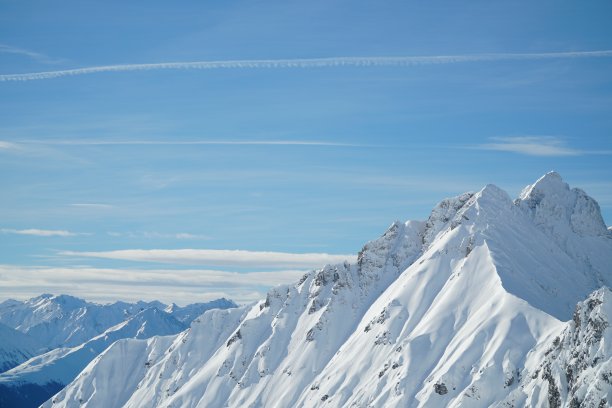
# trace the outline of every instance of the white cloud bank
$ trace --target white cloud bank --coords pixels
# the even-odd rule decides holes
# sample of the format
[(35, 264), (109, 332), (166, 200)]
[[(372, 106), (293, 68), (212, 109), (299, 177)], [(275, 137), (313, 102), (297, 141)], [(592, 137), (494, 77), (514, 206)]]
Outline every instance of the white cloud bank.
[(328, 264), (340, 263), (346, 261), (352, 262), (356, 259), (356, 255), (341, 255), (322, 253), (293, 253), (258, 251), (232, 250), (184, 249), (169, 250), (159, 249), (144, 250), (140, 249), (128, 249), (124, 250), (93, 252), (86, 252), (64, 251), (59, 253), (60, 255), (76, 257), (86, 257), (143, 262), (152, 262), (181, 265), (229, 266), (238, 267), (269, 268), (316, 268)]
[(0, 229), (0, 232), (10, 234), (27, 235), (45, 237), (55, 236), (66, 237), (84, 235), (90, 235), (85, 233), (77, 233), (64, 230), (54, 230), (32, 229), (24, 229), (20, 230), (14, 229), (6, 229), (2, 228), (4, 229)]
[(78, 267), (71, 268), (59, 267), (28, 267), (9, 265), (0, 265), (0, 300), (11, 298), (25, 299), (45, 293), (61, 294), (65, 293), (95, 301), (108, 302), (119, 300), (158, 300), (168, 303), (183, 304), (225, 297), (241, 303), (245, 303), (264, 298), (268, 288), (281, 284), (295, 283), (307, 270), (283, 270), (271, 272), (262, 272), (240, 273), (212, 270), (191, 269), (187, 270), (171, 270), (161, 269), (151, 270)]
[(353, 66), (409, 66), (474, 62), (556, 59), (593, 58), (612, 57), (612, 50), (601, 50), (597, 51), (561, 52), (539, 53), (501, 53), (462, 55), (419, 56), (377, 57), (339, 57), (300, 59), (233, 60), (225, 61), (168, 62), (164, 63), (133, 64), (111, 65), (20, 74), (6, 74), (0, 75), (0, 81), (26, 81), (47, 79), (70, 76), (109, 72), (180, 69), (266, 69), (319, 68)]

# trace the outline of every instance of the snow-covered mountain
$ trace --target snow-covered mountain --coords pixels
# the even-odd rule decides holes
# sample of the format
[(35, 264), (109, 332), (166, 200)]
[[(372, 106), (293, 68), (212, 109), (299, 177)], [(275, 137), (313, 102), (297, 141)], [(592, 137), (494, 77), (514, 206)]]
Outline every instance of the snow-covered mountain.
[(8, 370), (18, 365), (39, 353), (43, 347), (33, 338), (7, 326), (0, 323), (0, 373)]
[[(175, 336), (116, 342), (88, 365), (72, 383), (46, 403), (44, 407), (142, 407), (283, 407), (296, 406), (391, 407), (444, 406), (459, 407), (520, 406), (525, 403), (556, 406), (555, 388), (559, 394), (559, 404), (604, 397), (612, 401), (609, 391), (583, 392), (594, 376), (606, 374), (611, 355), (607, 343), (606, 323), (592, 324), (596, 319), (607, 322), (607, 288), (595, 293), (577, 309), (578, 324), (567, 326), (577, 303), (602, 286), (612, 286), (612, 235), (603, 222), (597, 203), (580, 189), (570, 189), (557, 173), (549, 173), (527, 187), (515, 201), (494, 185), (441, 202), (426, 221), (395, 222), (380, 238), (365, 245), (354, 264), (330, 265), (307, 274), (295, 284), (274, 288), (262, 302), (241, 308), (206, 312), (187, 330)], [(560, 383), (557, 377), (569, 367), (577, 376)], [(564, 351), (546, 353), (549, 345), (565, 347)], [(592, 347), (583, 345), (583, 339), (595, 339)], [(590, 309), (591, 299), (601, 299), (601, 303)], [(576, 391), (559, 391), (580, 384)], [(572, 350), (584, 356), (579, 363)]]

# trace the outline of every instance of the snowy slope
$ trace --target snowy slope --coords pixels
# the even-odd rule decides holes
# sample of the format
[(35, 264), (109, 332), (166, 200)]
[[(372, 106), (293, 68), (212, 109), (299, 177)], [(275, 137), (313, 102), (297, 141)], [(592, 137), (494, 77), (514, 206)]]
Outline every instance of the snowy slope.
[[(307, 274), (297, 283), (272, 289), (266, 299), (252, 306), (230, 311), (206, 312), (192, 328), (175, 337), (170, 345), (131, 339), (111, 346), (73, 382), (44, 406), (128, 406), (201, 407), (374, 406), (387, 407), (426, 406), (489, 406), (502, 400), (518, 388), (525, 365), (538, 355), (535, 351), (561, 334), (577, 302), (602, 285), (612, 286), (612, 236), (604, 225), (596, 202), (579, 190), (569, 188), (556, 173), (549, 173), (527, 188), (515, 202), (504, 192), (491, 184), (476, 194), (469, 193), (440, 202), (427, 221), (394, 222), (382, 237), (365, 245), (356, 264), (331, 265)], [(213, 333), (214, 341), (202, 343), (205, 333)], [(128, 375), (123, 368), (126, 363), (135, 368)]]
[(222, 299), (180, 307), (176, 306), (172, 307), (156, 301), (150, 302), (139, 301), (135, 303), (119, 302), (111, 304), (95, 304), (67, 295), (54, 296), (49, 294), (45, 294), (25, 301), (8, 300), (0, 304), (0, 322), (35, 338), (49, 350), (59, 347), (72, 347), (77, 346), (102, 333), (109, 328), (123, 322), (143, 310), (153, 307), (162, 310), (170, 308), (175, 309), (169, 313), (187, 325), (206, 310), (213, 308), (224, 308), (237, 306), (232, 302)]
[(4, 372), (18, 365), (39, 353), (42, 347), (37, 341), (29, 336), (7, 326), (0, 324), (0, 373)]
[[(156, 384), (150, 389), (144, 390), (147, 399), (154, 399), (156, 394), (165, 395), (174, 391), (177, 386), (177, 379), (190, 376), (199, 369), (203, 361), (207, 359), (223, 344), (236, 328), (244, 312), (244, 308), (234, 308), (223, 310), (210, 310), (193, 322), (191, 328), (177, 336), (155, 337), (145, 340), (119, 340), (90, 363), (72, 384), (80, 384), (65, 391), (72, 402), (83, 400), (83, 396), (88, 396), (87, 404), (91, 407), (102, 406), (122, 406), (132, 395), (142, 378), (148, 378)], [(152, 368), (161, 358), (165, 367), (169, 372), (177, 370), (174, 377), (159, 375), (157, 370)], [(44, 405), (56, 406), (54, 398)], [(95, 382), (81, 381), (86, 378), (96, 378)], [(166, 354), (172, 354), (171, 358), (165, 359)], [(172, 353), (178, 349), (186, 352)], [(113, 392), (101, 394), (100, 390)]]

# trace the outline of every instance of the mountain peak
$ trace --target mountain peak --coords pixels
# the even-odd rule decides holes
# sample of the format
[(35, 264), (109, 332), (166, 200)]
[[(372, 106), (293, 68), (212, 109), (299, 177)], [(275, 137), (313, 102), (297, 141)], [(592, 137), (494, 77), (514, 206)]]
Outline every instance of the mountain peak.
[(56, 295), (46, 293), (39, 296), (30, 299), (26, 301), (26, 303), (39, 304), (43, 305), (54, 304), (60, 307), (69, 309), (74, 308), (82, 307), (88, 304), (85, 300), (73, 296), (64, 294)]
[(583, 236), (599, 236), (607, 234), (607, 228), (603, 220), (598, 203), (581, 189), (570, 187), (557, 172), (552, 171), (543, 176), (533, 184), (524, 188), (515, 204), (524, 209), (530, 214), (536, 224), (546, 231), (554, 236), (564, 236), (570, 231)]
[(524, 188), (518, 198), (523, 201), (531, 199), (533, 202), (537, 202), (536, 198), (542, 195), (559, 194), (570, 190), (568, 184), (564, 182), (560, 174), (554, 171), (550, 171), (538, 179), (535, 183)]
[(63, 294), (61, 294), (52, 297), (49, 299), (63, 305), (76, 308), (85, 306), (88, 303), (84, 300), (70, 295)]
[(54, 297), (54, 295), (49, 293), (44, 293), (36, 297), (31, 298), (29, 301), (34, 302), (46, 299), (49, 299)]

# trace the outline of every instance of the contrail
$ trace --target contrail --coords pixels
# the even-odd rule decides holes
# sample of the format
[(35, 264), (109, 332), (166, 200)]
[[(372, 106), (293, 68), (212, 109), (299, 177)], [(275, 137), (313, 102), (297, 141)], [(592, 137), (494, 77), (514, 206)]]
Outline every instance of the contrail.
[(352, 66), (356, 67), (381, 66), (410, 66), (495, 61), (556, 59), (612, 57), (612, 50), (603, 50), (599, 51), (563, 52), (541, 53), (503, 53), (464, 55), (432, 56), (365, 57), (340, 57), (301, 59), (234, 60), (220, 61), (175, 62), (159, 63), (111, 65), (52, 71), (17, 74), (8, 74), (0, 75), (0, 81), (23, 81), (47, 79), (69, 76), (91, 74), (103, 72), (110, 72), (179, 69), (275, 69), (341, 67)]

